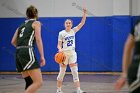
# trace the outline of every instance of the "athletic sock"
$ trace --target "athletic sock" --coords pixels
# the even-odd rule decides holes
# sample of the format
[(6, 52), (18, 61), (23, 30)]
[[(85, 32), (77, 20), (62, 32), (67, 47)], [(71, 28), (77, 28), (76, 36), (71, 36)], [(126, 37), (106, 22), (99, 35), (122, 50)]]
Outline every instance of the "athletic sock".
[(24, 78), (26, 83), (25, 87), (25, 91), (33, 82), (33, 81), (29, 75), (28, 77), (26, 77)]

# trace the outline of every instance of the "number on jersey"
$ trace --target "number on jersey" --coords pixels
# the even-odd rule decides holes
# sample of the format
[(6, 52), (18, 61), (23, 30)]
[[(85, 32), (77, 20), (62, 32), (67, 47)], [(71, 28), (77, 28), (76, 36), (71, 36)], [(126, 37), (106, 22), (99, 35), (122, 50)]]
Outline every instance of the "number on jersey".
[(22, 37), (25, 29), (25, 27), (21, 29), (21, 34), (20, 32), (19, 37)]
[(69, 40), (68, 42), (67, 40), (67, 46), (72, 46), (73, 42), (73, 40)]

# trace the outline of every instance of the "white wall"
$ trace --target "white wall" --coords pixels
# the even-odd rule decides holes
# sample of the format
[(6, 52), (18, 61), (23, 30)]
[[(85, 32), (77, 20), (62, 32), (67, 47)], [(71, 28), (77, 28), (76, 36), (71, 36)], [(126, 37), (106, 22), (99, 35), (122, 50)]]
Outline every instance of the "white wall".
[(140, 0), (133, 0), (131, 1), (132, 3), (132, 15), (136, 16), (139, 15), (140, 15)]
[[(23, 17), (25, 13), (26, 9), (29, 5), (34, 5), (38, 8), (39, 12), (39, 16), (42, 17), (66, 17), (70, 16), (71, 17), (82, 16), (81, 6), (82, 7), (86, 7), (90, 14), (89, 16), (103, 16), (120, 15), (129, 15), (130, 13), (130, 0), (0, 0), (0, 17)], [(140, 0), (133, 0), (133, 8), (134, 13), (132, 14), (139, 14), (140, 10), (140, 6), (138, 6), (138, 3), (140, 4)], [(137, 6), (134, 5), (136, 5), (137, 3)], [(139, 9), (134, 9), (137, 8)]]
[(113, 0), (113, 15), (130, 15), (130, 9), (131, 11), (130, 7), (131, 8), (130, 4), (130, 0)]

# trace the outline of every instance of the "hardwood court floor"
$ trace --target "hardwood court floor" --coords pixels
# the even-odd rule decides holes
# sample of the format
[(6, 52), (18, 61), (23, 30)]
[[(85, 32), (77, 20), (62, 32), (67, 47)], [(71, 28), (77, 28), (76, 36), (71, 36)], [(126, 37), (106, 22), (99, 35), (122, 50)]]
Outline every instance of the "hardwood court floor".
[[(86, 74), (82, 75), (78, 75), (80, 76), (81, 84), (81, 88), (88, 93), (128, 93), (128, 90), (126, 85), (121, 91), (115, 91), (114, 88), (114, 83), (118, 77), (117, 75), (113, 75), (99, 74), (94, 74), (92, 75)], [(24, 93), (24, 81), (21, 77), (21, 75), (4, 75), (0, 74), (0, 93)], [(37, 93), (56, 93), (56, 79), (57, 75), (43, 75), (44, 82), (42, 87), (39, 89)], [(63, 92), (66, 93), (76, 93), (75, 90), (74, 85), (73, 87), (72, 76), (68, 74), (67, 74), (64, 79), (63, 88)]]

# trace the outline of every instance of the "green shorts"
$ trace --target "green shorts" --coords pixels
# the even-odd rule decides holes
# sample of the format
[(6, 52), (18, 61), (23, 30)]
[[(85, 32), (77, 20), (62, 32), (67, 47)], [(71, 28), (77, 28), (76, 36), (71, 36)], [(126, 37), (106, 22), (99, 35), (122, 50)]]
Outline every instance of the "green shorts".
[(17, 49), (16, 52), (16, 64), (17, 72), (22, 72), (28, 70), (37, 69), (35, 68), (40, 68), (39, 64), (38, 63), (37, 58), (35, 56), (34, 49), (32, 48), (19, 48), (21, 49)]
[(131, 64), (128, 69), (128, 77), (127, 75), (128, 79), (128, 83), (130, 92), (128, 93), (140, 93), (140, 59), (136, 59), (138, 60), (133, 60)]

